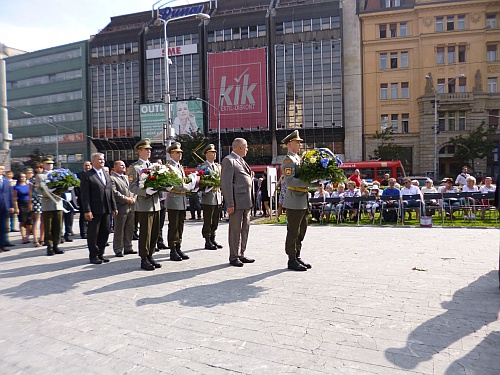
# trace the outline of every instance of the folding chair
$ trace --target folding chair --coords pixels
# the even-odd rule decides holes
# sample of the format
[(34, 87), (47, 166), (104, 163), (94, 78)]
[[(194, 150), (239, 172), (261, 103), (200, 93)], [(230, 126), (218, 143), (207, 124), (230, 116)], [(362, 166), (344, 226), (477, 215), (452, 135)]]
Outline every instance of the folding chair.
[(481, 212), (481, 218), (485, 217), (486, 212), (492, 212), (495, 219), (495, 226), (498, 221), (498, 214), (497, 216), (498, 211), (493, 205), (494, 196), (495, 192), (490, 192), (484, 193), (479, 192), (471, 194), (474, 199), (476, 215), (477, 220), (477, 211), (480, 210)]
[[(344, 212), (350, 212), (357, 211), (356, 217), (357, 215), (356, 221), (358, 225), (359, 223), (359, 219), (361, 206), (361, 202), (363, 201), (365, 197), (344, 197), (344, 209), (343, 207)], [(347, 206), (347, 203), (351, 203), (351, 207)]]
[[(442, 224), (443, 226), (444, 224), (444, 220), (442, 206), (442, 194), (440, 193), (427, 193), (423, 194), (424, 198), (425, 210), (426, 216), (433, 216), (432, 213), (433, 210), (439, 210), (437, 211), (441, 214)], [(431, 201), (436, 201), (437, 205), (432, 204), (433, 202)]]
[[(408, 195), (403, 195), (402, 198), (402, 222), (404, 225), (405, 216), (405, 212), (408, 211), (412, 211), (416, 212), (417, 218), (418, 220), (420, 217), (422, 212), (426, 212), (424, 210), (424, 203), (421, 199), (421, 195), (419, 194), (412, 194)], [(405, 208), (404, 203), (404, 201), (409, 201), (411, 200), (415, 200), (419, 201), (419, 206), (417, 207), (409, 207)]]
[(336, 212), (336, 205), (341, 201), (340, 197), (332, 197), (330, 198), (326, 198), (325, 201), (325, 205), (323, 209), (324, 214), (327, 215), (332, 216), (330, 215), (335, 215), (338, 224), (338, 220)]
[[(380, 218), (380, 226), (382, 223), (383, 215), (384, 211), (389, 211), (393, 210), (396, 211), (397, 218), (401, 217), (401, 208), (402, 204), (401, 197), (400, 195), (385, 195), (387, 196), (382, 195), (380, 198), (381, 203)], [(398, 206), (387, 207), (387, 202), (389, 201), (397, 201), (398, 205)], [(396, 225), (397, 225), (398, 219), (396, 221)]]
[(442, 197), (443, 201), (442, 206), (443, 204), (443, 211), (449, 211), (450, 221), (453, 226), (453, 212), (463, 211), (465, 207), (469, 207), (466, 203), (465, 198), (472, 196), (472, 192), (458, 192), (456, 193), (444, 193)]
[(309, 202), (311, 209), (311, 213), (314, 219), (314, 213), (318, 213), (319, 215), (319, 222), (323, 224), (323, 212), (326, 198), (322, 198), (321, 197), (317, 198), (311, 198), (310, 197)]

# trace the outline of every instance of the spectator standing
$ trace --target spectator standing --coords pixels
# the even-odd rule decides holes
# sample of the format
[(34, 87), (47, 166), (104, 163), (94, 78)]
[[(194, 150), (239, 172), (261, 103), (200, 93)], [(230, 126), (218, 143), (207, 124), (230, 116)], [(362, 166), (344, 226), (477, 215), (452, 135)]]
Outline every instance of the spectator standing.
[(113, 248), (114, 252), (117, 257), (123, 257), (124, 255), (137, 254), (137, 251), (133, 251), (132, 238), (134, 229), (135, 209), (134, 209), (136, 200), (134, 194), (129, 190), (130, 182), (125, 174), (126, 166), (124, 162), (120, 160), (114, 162), (114, 169), (115, 173), (111, 176), (111, 182), (118, 213), (115, 218), (115, 230), (113, 240)]
[(389, 186), (390, 173), (386, 173), (384, 174), (384, 178), (381, 182), (381, 186), (385, 187)]
[[(15, 223), (17, 214), (13, 213), (10, 216), (10, 232), (19, 232), (19, 231), (16, 227)], [(14, 175), (13, 171), (7, 171), (5, 174), (7, 178), (10, 182), (11, 187), (14, 188), (15, 185), (16, 187), (17, 182), (18, 181), (14, 179)]]
[(43, 173), (39, 173), (37, 176), (36, 183), (37, 191), (42, 197), (42, 205), (44, 232), (44, 242), (47, 247), (47, 255), (51, 256), (55, 254), (63, 254), (65, 251), (59, 248), (61, 241), (61, 230), (63, 207), (62, 198), (51, 193), (46, 186), (46, 179), (49, 172), (53, 170), (54, 161), (53, 161), (52, 157), (48, 157), (43, 160)]
[(361, 176), (359, 169), (355, 169), (354, 173), (349, 177), (349, 180), (355, 182), (355, 185), (356, 187), (360, 187), (362, 181)]
[(105, 248), (108, 240), (110, 227), (109, 220), (110, 215), (116, 216), (117, 212), (116, 202), (114, 198), (111, 180), (109, 174), (105, 172), (103, 167), (105, 163), (104, 154), (100, 153), (94, 153), (91, 157), (92, 166), (93, 168), (83, 174), (81, 182), (81, 198), (83, 211), (86, 219), (89, 223), (87, 235), (87, 242), (89, 253), (89, 261), (93, 264), (100, 264), (109, 262), (109, 259), (104, 256)]
[(267, 174), (264, 172), (261, 183), (260, 188), (262, 203), (265, 218), (270, 216), (270, 198), (268, 192), (268, 183)]
[(10, 182), (5, 176), (5, 167), (2, 165), (0, 165), (0, 252), (9, 251), (8, 247), (12, 246), (8, 239), (9, 224), (10, 216), (14, 211), (14, 203), (12, 187), (11, 188)]
[(20, 173), (16, 184), (13, 188), (14, 196), (14, 209), (15, 213), (18, 217), (20, 230), (22, 238), (22, 243), (25, 244), (30, 243), (29, 237), (32, 230), (32, 204), (31, 200), (32, 190), (32, 185), (28, 182), (24, 173)]
[(201, 221), (201, 206), (200, 197), (198, 193), (199, 192), (189, 192), (191, 193), (187, 193), (189, 202), (190, 214), (191, 215), (190, 220), (195, 220), (196, 218)]
[[(205, 249), (214, 250), (218, 248), (222, 248), (222, 246), (215, 240), (222, 208), (222, 196), (220, 187), (214, 187), (202, 191), (203, 218), (204, 222), (202, 229), (202, 235), (205, 240)], [(201, 166), (201, 168), (206, 168), (217, 173), (220, 177), (221, 173), (221, 166), (216, 161), (217, 152), (214, 144), (210, 144), (205, 148), (204, 153), (206, 160)]]
[(300, 150), (302, 140), (297, 129), (282, 140), (282, 144), (286, 144), (288, 152), (282, 164), (282, 171), (285, 180), (288, 187), (284, 199), (283, 206), (287, 211), (287, 232), (285, 244), (285, 251), (288, 257), (288, 269), (299, 271), (305, 271), (313, 266), (302, 260), (301, 256), (302, 242), (305, 236), (307, 229), (309, 186), (308, 182), (295, 177), (296, 172), (302, 162), (301, 158), (298, 154)]
[(229, 225), (228, 236), (230, 253), (229, 258), (230, 264), (237, 267), (241, 267), (246, 263), (252, 263), (256, 260), (245, 257), (245, 255), (250, 225), (250, 220), (251, 210), (254, 204), (255, 200), (253, 185), (253, 177), (251, 169), (244, 159), (248, 151), (248, 145), (246, 140), (242, 138), (235, 138), (232, 143), (232, 152), (224, 158), (222, 162), (221, 183), (221, 190), (227, 206), (227, 211), (229, 215)]
[(461, 172), (457, 177), (455, 181), (455, 185), (462, 186), (466, 185), (466, 179), (471, 175), (469, 174), (468, 173), (468, 168), (467, 166), (463, 166), (461, 170)]
[(34, 245), (36, 247), (41, 247), (43, 244), (43, 236), (40, 234), (43, 234), (43, 226), (40, 226), (41, 218), (41, 197), (38, 193), (35, 187), (35, 182), (36, 176), (39, 172), (43, 171), (43, 167), (41, 163), (36, 163), (34, 170), (29, 167), (26, 171), (27, 180), (29, 181), (32, 186), (32, 195), (31, 199), (32, 207), (32, 230)]

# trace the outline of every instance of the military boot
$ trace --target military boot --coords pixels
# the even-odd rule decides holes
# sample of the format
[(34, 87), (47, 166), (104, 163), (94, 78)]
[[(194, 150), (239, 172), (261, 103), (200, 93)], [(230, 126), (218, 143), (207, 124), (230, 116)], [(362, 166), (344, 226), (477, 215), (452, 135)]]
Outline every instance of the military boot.
[(296, 258), (298, 262), (299, 263), (308, 269), (312, 268), (311, 264), (306, 263), (302, 260), (300, 256), (300, 252), (297, 252), (296, 257)]
[(151, 271), (155, 269), (155, 268), (150, 262), (148, 258), (149, 257), (141, 257), (141, 269), (148, 270), (146, 271)]
[(307, 269), (306, 267), (299, 263), (295, 257), (292, 258), (288, 260), (288, 269), (294, 270), (297, 271), (307, 271)]
[(205, 238), (205, 249), (212, 250), (216, 250), (217, 248), (217, 246), (212, 243), (210, 239), (210, 238), (206, 237), (208, 238)]
[(174, 247), (170, 247), (170, 260), (175, 261), (182, 261), (182, 259), (179, 255), (176, 250), (176, 249), (175, 245)]
[(224, 247), (215, 241), (215, 237), (210, 237), (210, 240), (212, 244), (216, 246), (216, 248), (222, 248)]
[(186, 260), (189, 259), (189, 256), (182, 252), (180, 248), (182, 244), (178, 243), (174, 246), (176, 246), (176, 250), (177, 254), (181, 257), (182, 260)]
[(152, 255), (148, 255), (150, 256), (147, 256), (147, 258), (149, 261), (154, 267), (155, 268), (161, 268), (162, 266), (162, 265), (155, 261)]

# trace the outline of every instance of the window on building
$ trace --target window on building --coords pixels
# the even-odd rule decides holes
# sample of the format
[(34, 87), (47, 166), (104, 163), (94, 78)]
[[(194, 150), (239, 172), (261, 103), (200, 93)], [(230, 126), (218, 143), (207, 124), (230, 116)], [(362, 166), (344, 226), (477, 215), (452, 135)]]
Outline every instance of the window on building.
[(445, 79), (438, 79), (437, 82), (437, 92), (440, 93), (444, 93), (445, 91)]
[(497, 26), (496, 14), (488, 14), (486, 17), (486, 28), (496, 28)]
[(457, 114), (459, 114), (459, 117), (458, 130), (462, 131), (466, 129), (466, 113), (465, 111), (461, 111)]
[(487, 45), (487, 61), (489, 62), (493, 62), (497, 61), (497, 45), (495, 44), (490, 44), (492, 45)]
[(449, 31), (453, 31), (455, 29), (454, 25), (455, 21), (455, 17), (453, 16), (447, 16), (446, 19), (447, 19), (446, 26), (446, 30)]
[(276, 23), (276, 34), (279, 35), (283, 35), (283, 33), (284, 27), (282, 22), (278, 23)]
[(466, 62), (466, 46), (464, 45), (460, 45), (458, 48), (458, 61), (459, 63), (463, 63)]
[(454, 78), (450, 78), (452, 79), (448, 79), (448, 93), (455, 93), (456, 91), (455, 87), (457, 86), (455, 85), (456, 79)]
[(494, 109), (488, 111), (488, 123), (490, 127), (498, 128), (499, 127), (500, 119), (500, 115), (499, 117), (500, 110), (496, 109)]
[(391, 129), (393, 133), (397, 133), (399, 132), (398, 128), (399, 122), (399, 115), (397, 114), (392, 114), (391, 117)]
[(487, 92), (490, 93), (497, 93), (497, 78), (495, 77), (488, 77), (488, 87)]
[(384, 25), (379, 25), (379, 37), (382, 38), (382, 39), (387, 37), (387, 25), (383, 24)]
[(401, 85), (401, 98), (406, 99), (410, 98), (409, 97), (409, 83), (407, 82), (402, 82)]
[(448, 114), (448, 130), (451, 131), (455, 131), (456, 129), (456, 114), (451, 112), (449, 113)]
[(387, 69), (387, 53), (381, 53), (380, 56), (380, 69)]
[(397, 24), (395, 23), (391, 23), (389, 26), (390, 30), (390, 34), (391, 38), (396, 37), (397, 37)]
[(465, 21), (465, 15), (458, 15), (457, 20), (457, 30), (464, 30), (466, 28)]
[(391, 83), (391, 99), (398, 99), (398, 83)]
[(385, 8), (398, 7), (401, 5), (401, 0), (381, 0), (382, 6), (385, 6)]
[(455, 63), (455, 46), (449, 46), (447, 47), (448, 59), (448, 63), (451, 64)]
[(401, 24), (400, 22), (400, 36), (402, 37), (406, 37), (407, 35), (407, 24), (406, 22), (402, 22)]
[(445, 125), (446, 113), (444, 112), (439, 112), (438, 115), (438, 130), (440, 131), (444, 131), (445, 129)]
[(444, 18), (442, 17), (436, 17), (436, 30), (437, 32), (441, 32), (444, 31)]
[(405, 52), (401, 52), (401, 67), (404, 68), (408, 68), (408, 52), (404, 51)]
[(381, 117), (381, 131), (385, 131), (387, 129), (388, 125), (388, 114), (382, 114)]
[(458, 79), (459, 88), (459, 92), (461, 93), (465, 93), (466, 91), (466, 77), (462, 77)]
[(403, 113), (402, 116), (402, 120), (401, 124), (402, 126), (401, 133), (409, 133), (409, 114), (407, 113)]
[(381, 84), (380, 87), (380, 98), (381, 100), (385, 100), (388, 99), (388, 84)]
[(398, 53), (396, 52), (391, 52), (390, 55), (390, 65), (391, 69), (398, 68)]
[(444, 64), (444, 47), (437, 47), (437, 64)]

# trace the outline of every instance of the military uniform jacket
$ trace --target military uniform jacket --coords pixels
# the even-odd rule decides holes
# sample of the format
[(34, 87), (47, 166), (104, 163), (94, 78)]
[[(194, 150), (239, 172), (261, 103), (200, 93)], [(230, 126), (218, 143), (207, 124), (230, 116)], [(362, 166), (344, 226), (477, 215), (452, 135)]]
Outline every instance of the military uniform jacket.
[(113, 192), (119, 214), (126, 214), (134, 210), (135, 205), (131, 205), (127, 203), (127, 198), (135, 198), (135, 194), (132, 193), (129, 188), (130, 183), (126, 175), (119, 175), (115, 174), (111, 176), (111, 180)]
[(302, 180), (295, 177), (296, 172), (300, 166), (301, 162), (301, 159), (299, 155), (289, 152), (282, 163), (282, 171), (286, 185), (288, 186), (283, 203), (284, 208), (301, 210), (299, 209), (308, 209), (308, 182)]
[[(185, 184), (181, 184), (183, 185), (173, 187), (167, 194), (166, 202), (166, 206), (167, 210), (187, 210), (187, 202), (186, 193), (190, 191)], [(167, 164), (173, 167), (177, 174), (184, 180), (185, 176), (184, 170), (182, 166), (178, 167), (176, 162), (172, 160), (168, 160)]]
[(35, 185), (40, 196), (42, 197), (41, 202), (41, 206), (42, 212), (47, 211), (63, 211), (63, 202), (62, 198), (54, 195), (52, 195), (52, 200), (42, 187), (43, 184), (45, 184), (48, 172), (47, 170), (42, 173), (38, 174), (35, 180)]
[(152, 212), (161, 210), (158, 194), (148, 195), (146, 193), (146, 189), (139, 188), (138, 184), (138, 180), (140, 171), (147, 168), (146, 162), (140, 160), (130, 165), (128, 169), (129, 189), (132, 193), (136, 195), (136, 201), (134, 209), (138, 212)]
[[(220, 187), (215, 187), (208, 192), (202, 191), (202, 204), (205, 205), (214, 205), (212, 206), (222, 205), (222, 195)], [(206, 167), (211, 170), (213, 170), (221, 176), (221, 167), (218, 163), (214, 163), (212, 167), (208, 161), (205, 161), (200, 168)]]

